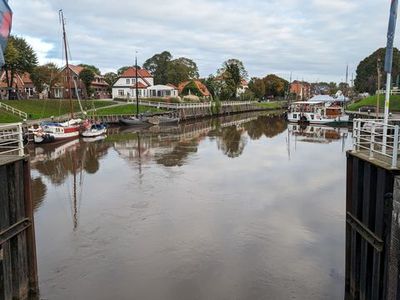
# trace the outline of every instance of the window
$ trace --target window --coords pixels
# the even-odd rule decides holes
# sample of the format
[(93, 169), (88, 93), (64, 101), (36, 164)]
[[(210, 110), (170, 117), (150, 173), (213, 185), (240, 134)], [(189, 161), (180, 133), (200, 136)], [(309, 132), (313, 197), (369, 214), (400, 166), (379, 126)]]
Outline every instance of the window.
[(293, 118), (296, 119), (297, 119), (297, 114), (293, 114)]
[(118, 96), (124, 96), (124, 90), (118, 90)]
[(314, 120), (314, 115), (312, 115), (314, 114), (310, 115), (312, 120)]
[[(126, 84), (130, 84), (130, 79), (128, 79), (130, 78), (126, 79)], [(133, 82), (132, 81), (132, 83), (133, 83)]]

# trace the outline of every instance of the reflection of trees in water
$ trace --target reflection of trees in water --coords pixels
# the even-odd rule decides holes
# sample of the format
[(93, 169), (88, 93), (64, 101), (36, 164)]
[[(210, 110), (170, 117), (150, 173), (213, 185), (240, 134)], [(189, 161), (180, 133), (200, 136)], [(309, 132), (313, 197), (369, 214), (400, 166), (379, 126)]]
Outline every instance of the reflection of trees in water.
[(239, 129), (235, 126), (230, 126), (222, 129), (220, 132), (221, 133), (217, 141), (218, 147), (223, 153), (229, 157), (234, 158), (240, 156), (243, 152), (245, 146), (247, 142), (246, 137), (243, 135), (244, 131), (243, 129)]
[(31, 180), (32, 194), (33, 206), (35, 210), (40, 207), (43, 201), (47, 191), (47, 187), (46, 186), (43, 182), (41, 177), (38, 177)]
[(265, 137), (271, 138), (283, 132), (287, 129), (287, 122), (282, 117), (278, 116), (261, 116), (253, 121), (245, 124), (244, 126), (248, 134), (251, 139), (256, 140), (262, 137), (262, 135), (267, 136)]
[[(96, 173), (99, 169), (99, 159), (106, 154), (109, 145), (103, 142), (89, 143), (80, 142), (68, 148), (58, 157), (40, 160), (32, 164), (32, 168), (37, 170), (43, 175), (50, 179), (53, 184), (58, 185), (63, 184), (69, 175), (75, 173), (83, 168), (87, 173), (92, 174)], [(56, 146), (51, 144), (43, 146), (44, 155), (49, 157), (56, 151), (57, 147), (63, 147), (58, 145)], [(35, 161), (34, 154), (31, 154), (31, 155)]]
[(170, 152), (159, 155), (156, 159), (157, 163), (168, 167), (177, 166), (183, 166), (190, 153), (196, 153), (198, 149), (199, 139), (193, 139), (187, 141), (179, 142), (174, 146), (172, 151)]

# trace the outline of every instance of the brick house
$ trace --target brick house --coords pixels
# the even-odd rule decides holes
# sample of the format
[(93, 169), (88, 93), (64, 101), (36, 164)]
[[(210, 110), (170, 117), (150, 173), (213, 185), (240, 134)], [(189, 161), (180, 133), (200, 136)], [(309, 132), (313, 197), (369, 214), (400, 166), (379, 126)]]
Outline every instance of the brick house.
[(295, 94), (296, 94), (296, 98), (300, 100), (306, 100), (310, 98), (311, 98), (311, 84), (307, 82), (295, 80), (290, 85), (290, 93)]
[[(25, 73), (21, 75), (17, 74), (14, 75), (13, 86), (10, 90), (11, 94), (11, 98), (16, 99), (28, 99), (36, 96), (36, 90), (29, 73)], [(2, 71), (0, 78), (0, 98), (5, 100), (8, 96), (8, 89), (6, 75), (6, 71)]]
[[(71, 79), (71, 83), (72, 98), (77, 98), (77, 94), (82, 98), (87, 95), (85, 86), (83, 82), (79, 79), (79, 75), (84, 68), (84, 67), (72, 65), (70, 63), (69, 67)], [(95, 78), (92, 82), (90, 87), (94, 93), (87, 96), (93, 96), (96, 98), (110, 98), (109, 87), (108, 83), (104, 79), (104, 77), (96, 74)], [(66, 65), (61, 71), (61, 83), (53, 87), (52, 93), (55, 98), (70, 98), (68, 80), (68, 71)]]

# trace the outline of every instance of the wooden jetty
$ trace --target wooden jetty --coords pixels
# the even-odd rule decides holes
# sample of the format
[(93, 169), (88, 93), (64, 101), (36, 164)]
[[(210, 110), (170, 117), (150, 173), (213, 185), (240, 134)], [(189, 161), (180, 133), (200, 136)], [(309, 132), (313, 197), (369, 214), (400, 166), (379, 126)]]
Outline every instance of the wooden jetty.
[(0, 299), (8, 300), (15, 299), (27, 299), (38, 293), (38, 284), (33, 209), (31, 194), (30, 173), (29, 157), (24, 154), (21, 124), (11, 124), (4, 126), (0, 126)]
[(400, 299), (399, 267), (400, 257), (400, 166), (398, 158), (399, 142), (399, 126), (391, 124), (385, 127), (381, 120), (372, 120), (356, 119), (354, 123), (353, 135), (354, 139), (354, 149), (347, 152), (346, 230), (346, 299), (362, 299), (391, 300)]

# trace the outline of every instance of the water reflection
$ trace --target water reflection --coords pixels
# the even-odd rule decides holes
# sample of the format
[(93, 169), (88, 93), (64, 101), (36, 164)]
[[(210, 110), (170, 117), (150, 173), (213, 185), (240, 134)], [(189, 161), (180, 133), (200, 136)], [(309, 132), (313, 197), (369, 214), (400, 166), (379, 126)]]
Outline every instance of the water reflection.
[[(172, 127), (154, 127), (139, 131), (133, 128), (111, 128), (107, 137), (102, 140), (88, 141), (76, 140), (65, 143), (30, 148), (36, 215), (40, 278), (43, 298), (52, 299), (129, 299), (133, 289), (137, 299), (291, 299), (336, 299), (343, 286), (343, 260), (342, 203), (337, 201), (344, 195), (341, 186), (344, 176), (344, 155), (337, 146), (348, 142), (346, 129), (324, 128), (302, 128), (289, 124), (280, 116), (249, 113), (187, 123)], [(297, 153), (287, 161), (287, 150)]]

